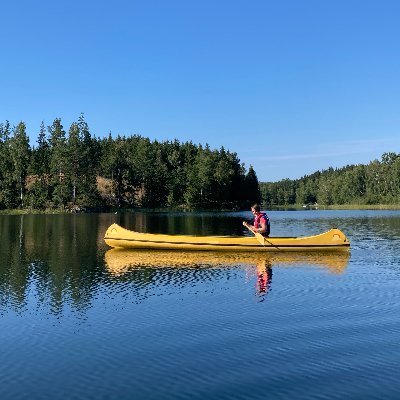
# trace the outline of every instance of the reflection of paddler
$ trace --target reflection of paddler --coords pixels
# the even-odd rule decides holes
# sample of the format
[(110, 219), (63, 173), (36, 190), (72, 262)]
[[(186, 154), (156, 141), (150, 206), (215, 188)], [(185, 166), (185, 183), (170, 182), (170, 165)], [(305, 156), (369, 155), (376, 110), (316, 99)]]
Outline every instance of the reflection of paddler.
[(218, 266), (247, 265), (254, 266), (263, 264), (265, 268), (292, 266), (314, 266), (326, 268), (331, 272), (336, 273), (343, 273), (349, 261), (349, 253), (319, 253), (315, 252), (307, 253), (285, 253), (267, 254), (215, 252), (197, 252), (151, 250), (131, 250), (114, 248), (105, 252), (105, 263), (109, 272), (117, 275), (122, 274), (128, 271), (133, 267), (170, 267), (175, 268), (197, 266), (213, 267)]
[(265, 261), (260, 261), (262, 262), (257, 263), (257, 293), (262, 296), (265, 296), (269, 290), (271, 285), (272, 279), (272, 270), (271, 265), (269, 262)]

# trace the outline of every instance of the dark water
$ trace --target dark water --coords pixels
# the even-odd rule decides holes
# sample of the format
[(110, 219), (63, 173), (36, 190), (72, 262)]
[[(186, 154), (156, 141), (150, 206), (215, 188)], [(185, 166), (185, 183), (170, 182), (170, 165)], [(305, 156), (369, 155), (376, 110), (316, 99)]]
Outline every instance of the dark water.
[(129, 214), (0, 216), (0, 399), (334, 399), (400, 399), (400, 211), (299, 211), (295, 212), (270, 212), (273, 236), (292, 236), (313, 234), (338, 226), (348, 235), (352, 245), (350, 255), (302, 254), (258, 255), (151, 252), (140, 251), (122, 252), (107, 249), (102, 238), (107, 227), (113, 222), (141, 231), (193, 234), (247, 234), (241, 224), (242, 218), (250, 218), (250, 213), (198, 214), (133, 213)]

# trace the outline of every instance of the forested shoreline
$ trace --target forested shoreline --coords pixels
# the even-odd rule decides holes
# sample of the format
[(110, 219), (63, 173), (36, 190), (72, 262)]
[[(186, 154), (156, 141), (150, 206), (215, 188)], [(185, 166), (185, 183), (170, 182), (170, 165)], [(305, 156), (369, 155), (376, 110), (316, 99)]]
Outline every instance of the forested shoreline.
[(374, 160), (367, 164), (350, 165), (340, 168), (329, 168), (294, 180), (286, 179), (276, 182), (259, 182), (252, 166), (247, 170), (236, 154), (222, 148), (218, 150), (212, 149), (207, 145), (196, 145), (191, 142), (181, 143), (177, 140), (160, 142), (137, 135), (98, 138), (92, 135), (82, 113), (76, 122), (72, 123), (67, 134), (60, 118), (56, 118), (50, 126), (46, 127), (43, 121), (39, 129), (37, 143), (31, 147), (24, 122), (12, 127), (8, 121), (0, 124), (0, 210), (18, 209), (60, 211), (95, 210), (117, 208), (176, 208), (184, 210), (217, 209), (233, 210), (246, 209), (254, 202), (261, 202), (265, 207), (315, 205), (326, 206), (335, 205), (339, 206), (348, 205), (371, 206), (400, 204), (400, 154), (392, 152), (383, 154), (380, 160)]
[(278, 205), (312, 205), (316, 204), (325, 206), (336, 205), (344, 205), (375, 206), (382, 205), (393, 206), (400, 203), (400, 154), (389, 152), (382, 155), (381, 160), (374, 160), (367, 164), (350, 165), (340, 168), (331, 168), (308, 175), (296, 180), (285, 179), (277, 182), (260, 183), (261, 196), (264, 203), (270, 207)]
[(0, 123), (0, 210), (19, 209), (44, 210), (95, 210), (107, 208), (132, 208), (136, 207), (157, 208), (176, 208), (188, 210), (201, 209), (241, 209), (249, 207), (251, 203), (260, 201), (259, 182), (252, 166), (247, 170), (236, 154), (225, 149), (213, 150), (207, 145), (196, 145), (191, 142), (181, 143), (177, 140), (160, 142), (137, 135), (97, 138), (92, 135), (82, 113), (77, 121), (72, 123), (67, 134), (59, 117), (48, 127), (42, 122), (38, 134), (37, 144), (31, 147), (24, 121), (13, 127), (8, 122)]

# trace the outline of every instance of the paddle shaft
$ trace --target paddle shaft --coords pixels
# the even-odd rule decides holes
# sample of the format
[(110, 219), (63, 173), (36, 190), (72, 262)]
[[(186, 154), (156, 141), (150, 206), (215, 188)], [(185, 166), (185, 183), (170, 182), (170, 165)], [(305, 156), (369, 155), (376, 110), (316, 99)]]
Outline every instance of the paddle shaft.
[(243, 225), (251, 231), (255, 236), (260, 243), (261, 245), (265, 246), (265, 240), (264, 236), (259, 233), (260, 232), (255, 232), (248, 223), (244, 221), (243, 224)]

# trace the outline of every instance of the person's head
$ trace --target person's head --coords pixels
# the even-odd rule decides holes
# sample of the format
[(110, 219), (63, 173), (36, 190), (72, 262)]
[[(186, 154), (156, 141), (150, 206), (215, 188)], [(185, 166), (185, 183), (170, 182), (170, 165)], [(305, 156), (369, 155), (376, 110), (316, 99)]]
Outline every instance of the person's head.
[(251, 206), (251, 210), (253, 214), (261, 212), (260, 211), (260, 206), (257, 204), (253, 204), (255, 205)]

